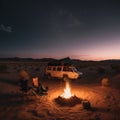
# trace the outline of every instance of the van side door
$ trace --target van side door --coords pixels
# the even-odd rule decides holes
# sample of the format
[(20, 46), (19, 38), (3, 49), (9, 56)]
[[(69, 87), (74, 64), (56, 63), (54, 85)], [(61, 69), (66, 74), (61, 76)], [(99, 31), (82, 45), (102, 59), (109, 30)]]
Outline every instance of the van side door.
[(66, 66), (64, 66), (63, 71), (64, 73), (63, 74), (68, 76), (68, 78), (73, 78), (73, 71), (70, 67)]

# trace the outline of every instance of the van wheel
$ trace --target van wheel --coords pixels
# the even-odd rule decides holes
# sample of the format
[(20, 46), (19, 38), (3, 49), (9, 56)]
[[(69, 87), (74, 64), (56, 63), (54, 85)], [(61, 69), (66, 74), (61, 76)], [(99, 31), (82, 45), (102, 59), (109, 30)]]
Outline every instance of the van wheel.
[(64, 81), (67, 81), (68, 80), (68, 76), (66, 75), (64, 75), (63, 78)]
[(51, 80), (49, 79), (51, 79), (51, 75), (49, 73), (47, 76), (47, 79)]

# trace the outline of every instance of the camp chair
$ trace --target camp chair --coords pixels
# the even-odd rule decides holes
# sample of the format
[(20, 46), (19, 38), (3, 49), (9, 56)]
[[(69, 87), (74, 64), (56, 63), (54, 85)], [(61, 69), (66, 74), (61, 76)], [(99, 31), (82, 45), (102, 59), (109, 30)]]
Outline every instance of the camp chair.
[(44, 88), (43, 87), (39, 82), (38, 79), (38, 77), (36, 77), (32, 79), (33, 81), (33, 89), (36, 93), (40, 95), (44, 95), (47, 94), (48, 90), (48, 87)]

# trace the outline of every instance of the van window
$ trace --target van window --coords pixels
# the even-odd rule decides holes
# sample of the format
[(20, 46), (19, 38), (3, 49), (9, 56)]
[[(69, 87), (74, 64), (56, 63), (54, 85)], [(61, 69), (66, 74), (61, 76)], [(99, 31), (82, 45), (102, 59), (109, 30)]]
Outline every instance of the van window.
[(67, 67), (63, 67), (63, 71), (71, 71), (72, 73), (72, 68)]
[(61, 67), (57, 67), (57, 71), (61, 71)]
[(56, 71), (56, 67), (53, 67), (53, 71)]

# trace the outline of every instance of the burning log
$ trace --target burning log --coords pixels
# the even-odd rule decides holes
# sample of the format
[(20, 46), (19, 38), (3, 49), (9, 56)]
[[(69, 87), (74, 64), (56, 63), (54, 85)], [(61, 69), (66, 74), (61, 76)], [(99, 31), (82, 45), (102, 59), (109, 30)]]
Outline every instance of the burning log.
[(67, 99), (60, 96), (57, 96), (59, 97), (55, 99), (55, 102), (61, 106), (71, 106), (71, 107), (77, 104), (80, 104), (82, 100), (82, 99), (79, 98), (75, 96), (73, 96)]

